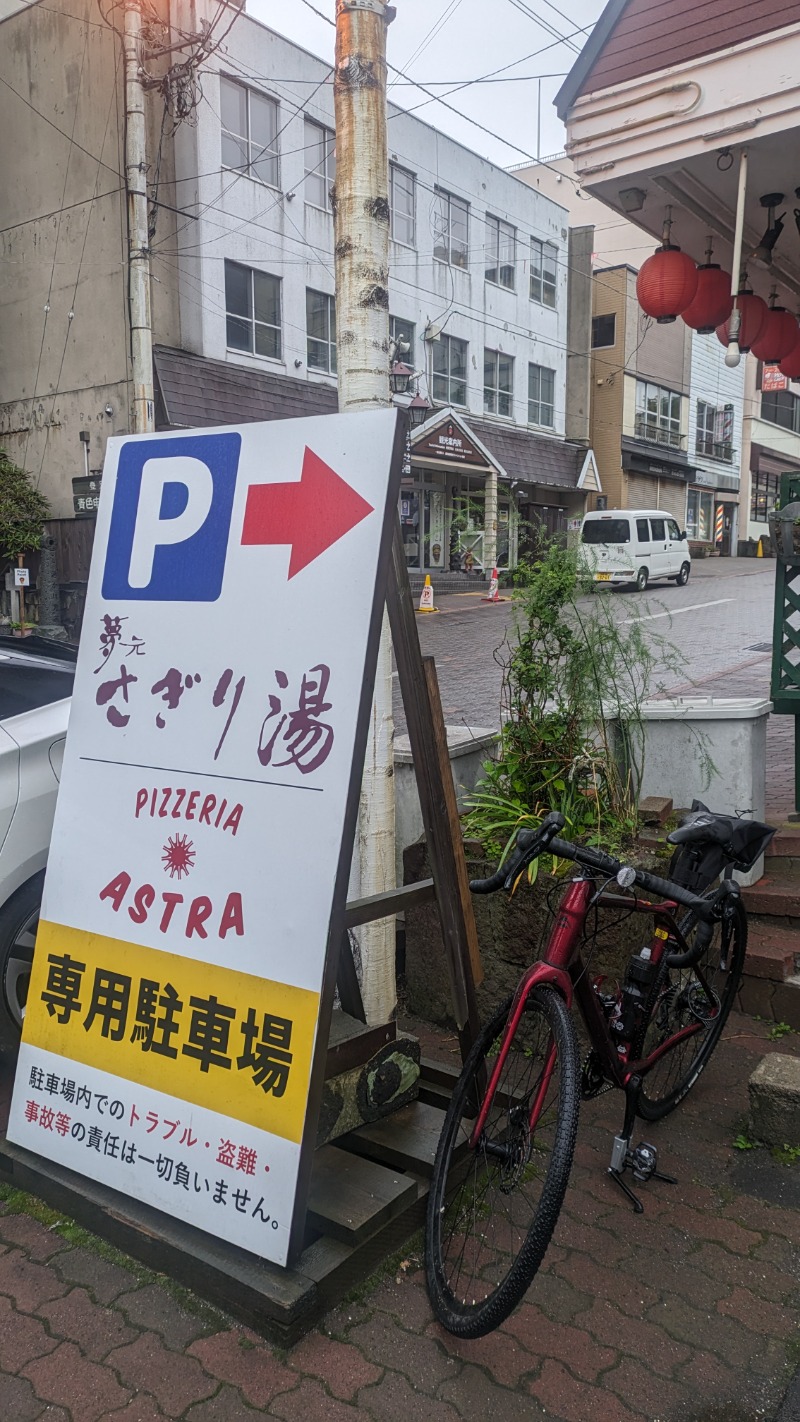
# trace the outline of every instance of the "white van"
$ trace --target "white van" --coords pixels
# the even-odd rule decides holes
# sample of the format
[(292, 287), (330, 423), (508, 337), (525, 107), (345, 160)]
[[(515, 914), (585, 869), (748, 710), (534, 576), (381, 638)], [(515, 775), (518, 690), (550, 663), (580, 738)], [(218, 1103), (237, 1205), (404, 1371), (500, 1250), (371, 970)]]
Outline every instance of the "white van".
[(670, 579), (683, 587), (688, 581), (691, 570), (691, 556), (685, 532), (680, 530), (675, 519), (662, 510), (613, 510), (588, 512), (583, 518), (580, 542), (580, 564), (599, 583), (632, 584), (642, 591), (654, 579)]

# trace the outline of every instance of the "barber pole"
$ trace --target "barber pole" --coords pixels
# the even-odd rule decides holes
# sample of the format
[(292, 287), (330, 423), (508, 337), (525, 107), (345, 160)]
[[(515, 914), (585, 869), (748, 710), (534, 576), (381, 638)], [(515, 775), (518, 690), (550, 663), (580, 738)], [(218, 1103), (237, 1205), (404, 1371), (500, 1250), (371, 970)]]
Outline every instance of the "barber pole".
[(724, 509), (722, 505), (718, 505), (716, 510), (715, 527), (715, 544), (721, 543), (723, 538), (724, 514)]

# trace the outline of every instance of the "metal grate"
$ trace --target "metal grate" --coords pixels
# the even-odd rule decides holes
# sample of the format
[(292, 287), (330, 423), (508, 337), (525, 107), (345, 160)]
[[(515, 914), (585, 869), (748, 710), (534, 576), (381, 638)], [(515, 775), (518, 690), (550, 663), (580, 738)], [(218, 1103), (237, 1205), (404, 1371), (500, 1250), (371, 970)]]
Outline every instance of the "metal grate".
[(758, 642), (747, 647), (745, 650), (756, 652), (772, 652), (772, 642)]

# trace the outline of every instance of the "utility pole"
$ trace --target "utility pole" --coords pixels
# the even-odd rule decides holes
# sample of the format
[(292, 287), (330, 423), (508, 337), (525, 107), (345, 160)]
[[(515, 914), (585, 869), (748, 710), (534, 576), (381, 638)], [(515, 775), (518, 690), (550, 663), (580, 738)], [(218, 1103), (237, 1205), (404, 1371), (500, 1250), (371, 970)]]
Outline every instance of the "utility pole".
[(129, 304), (133, 393), (132, 410), (132, 433), (152, 432), (154, 428), (154, 401), (151, 314), (150, 301), (150, 268), (146, 152), (145, 95), (140, 76), (142, 32), (142, 15), (136, 0), (125, 0), (123, 41), (125, 79), (125, 172), (127, 193)]
[[(386, 30), (393, 13), (383, 0), (337, 0), (334, 96), (336, 121), (335, 260), (339, 406), (342, 411), (374, 409), (390, 405), (388, 282), (389, 235)], [(357, 845), (351, 889), (364, 898), (395, 887), (395, 824), (391, 644), (387, 616), (384, 612), (371, 724), (362, 783)], [(359, 932), (363, 970), (362, 995), (368, 1023), (388, 1022), (396, 1005), (394, 918), (367, 925)]]

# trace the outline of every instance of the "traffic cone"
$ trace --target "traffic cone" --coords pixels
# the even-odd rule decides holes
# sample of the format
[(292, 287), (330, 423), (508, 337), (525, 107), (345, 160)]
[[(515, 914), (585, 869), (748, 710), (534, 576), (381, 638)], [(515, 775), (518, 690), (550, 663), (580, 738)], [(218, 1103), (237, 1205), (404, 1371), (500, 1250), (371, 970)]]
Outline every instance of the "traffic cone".
[(499, 580), (497, 567), (494, 567), (491, 575), (489, 593), (481, 600), (496, 603), (506, 600), (500, 597), (499, 592)]
[(434, 606), (434, 598), (430, 575), (428, 573), (425, 577), (425, 583), (421, 593), (418, 612), (423, 613), (431, 613), (437, 610)]

